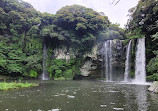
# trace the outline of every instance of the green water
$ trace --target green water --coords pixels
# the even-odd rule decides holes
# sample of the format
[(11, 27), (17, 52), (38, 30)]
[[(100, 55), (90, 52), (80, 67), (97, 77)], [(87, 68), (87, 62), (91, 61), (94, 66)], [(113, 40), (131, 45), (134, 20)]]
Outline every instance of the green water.
[(108, 83), (100, 81), (40, 81), (42, 86), (30, 88), (17, 90), (3, 91), (0, 92), (0, 111), (59, 111), (111, 111), (115, 111), (119, 110), (126, 111), (158, 111), (158, 95), (151, 93), (148, 92), (147, 89), (150, 86), (142, 85), (134, 85), (119, 83)]

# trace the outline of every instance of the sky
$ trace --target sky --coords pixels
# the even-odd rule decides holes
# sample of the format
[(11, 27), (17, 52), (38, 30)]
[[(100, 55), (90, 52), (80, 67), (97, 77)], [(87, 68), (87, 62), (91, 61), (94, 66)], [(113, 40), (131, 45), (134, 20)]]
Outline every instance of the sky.
[[(62, 7), (68, 5), (78, 4), (79, 5), (86, 6), (87, 8), (91, 8), (98, 12), (104, 12), (107, 17), (108, 15), (109, 20), (113, 23), (119, 23), (122, 28), (124, 28), (125, 23), (126, 24), (129, 17), (127, 16), (128, 14), (128, 10), (131, 8), (136, 6), (138, 2), (138, 0), (120, 0), (120, 1), (117, 5), (113, 4), (113, 0), (23, 0), (30, 3), (34, 6), (34, 8), (37, 10), (41, 12), (47, 12), (53, 14), (54, 14)], [(114, 0), (116, 1), (118, 0)]]

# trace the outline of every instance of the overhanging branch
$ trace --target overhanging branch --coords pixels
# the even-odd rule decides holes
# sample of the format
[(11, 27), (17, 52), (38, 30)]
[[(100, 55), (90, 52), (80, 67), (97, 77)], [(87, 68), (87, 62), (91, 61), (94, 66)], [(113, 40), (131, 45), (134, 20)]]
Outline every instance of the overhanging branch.
[(113, 0), (112, 4), (114, 4), (115, 6), (121, 1), (119, 0)]

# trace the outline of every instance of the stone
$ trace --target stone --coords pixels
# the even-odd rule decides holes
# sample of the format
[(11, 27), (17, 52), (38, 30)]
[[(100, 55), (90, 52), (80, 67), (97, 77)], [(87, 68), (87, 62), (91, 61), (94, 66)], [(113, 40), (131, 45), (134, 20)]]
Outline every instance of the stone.
[(100, 77), (101, 73), (100, 72), (101, 70), (97, 68), (101, 67), (101, 59), (99, 57), (99, 48), (101, 44), (97, 44), (93, 46), (92, 50), (88, 53), (84, 54), (83, 58), (84, 56), (84, 61), (82, 67), (80, 69), (81, 74), (83, 77), (96, 78)]
[(81, 75), (86, 76), (88, 76), (90, 72), (92, 63), (91, 61), (86, 61), (82, 67), (81, 66), (80, 72), (81, 70)]
[(158, 93), (158, 81), (154, 81), (152, 85), (148, 88), (148, 91), (156, 93)]

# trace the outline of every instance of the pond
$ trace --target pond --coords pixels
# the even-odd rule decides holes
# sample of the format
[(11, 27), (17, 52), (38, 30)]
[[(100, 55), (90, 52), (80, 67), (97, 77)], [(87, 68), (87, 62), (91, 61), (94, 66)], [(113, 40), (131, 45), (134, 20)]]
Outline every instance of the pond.
[(0, 93), (0, 111), (115, 111), (119, 110), (126, 111), (157, 111), (158, 107), (158, 95), (153, 93), (149, 93), (146, 89), (150, 86), (144, 85), (140, 85), (128, 84), (112, 82), (111, 83), (100, 81), (39, 81), (37, 82), (41, 82), (41, 86), (23, 89), (18, 90), (2, 91)]

